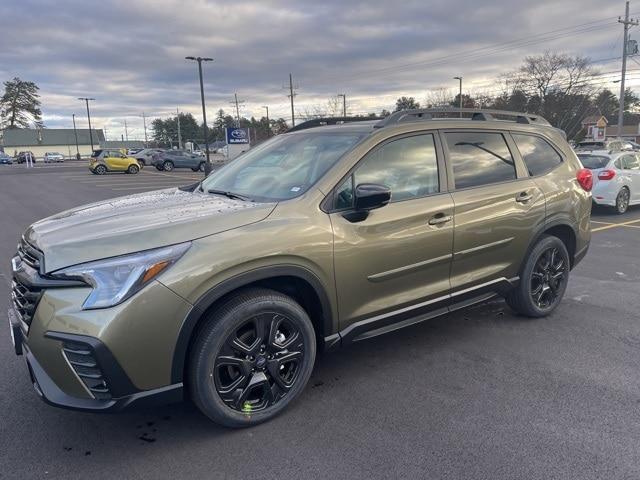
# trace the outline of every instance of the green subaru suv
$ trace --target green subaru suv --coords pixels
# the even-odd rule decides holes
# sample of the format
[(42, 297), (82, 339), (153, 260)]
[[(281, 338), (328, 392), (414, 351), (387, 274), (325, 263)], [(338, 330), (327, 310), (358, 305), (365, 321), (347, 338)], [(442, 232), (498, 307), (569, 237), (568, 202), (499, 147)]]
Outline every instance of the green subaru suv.
[(590, 242), (591, 172), (583, 168), (561, 133), (539, 116), (499, 111), (454, 111), (418, 110), (399, 112), (379, 121), (305, 123), (260, 145), (194, 185), (123, 197), (79, 207), (36, 222), (24, 232), (13, 263), (12, 306), (8, 314), (16, 352), (25, 356), (35, 391), (49, 404), (88, 411), (111, 411), (191, 399), (206, 416), (223, 425), (235, 427), (254, 425), (276, 416), (302, 392), (311, 375), (317, 352), (348, 345), (501, 295), (515, 312), (531, 317), (548, 316), (561, 302), (572, 268), (585, 256)]

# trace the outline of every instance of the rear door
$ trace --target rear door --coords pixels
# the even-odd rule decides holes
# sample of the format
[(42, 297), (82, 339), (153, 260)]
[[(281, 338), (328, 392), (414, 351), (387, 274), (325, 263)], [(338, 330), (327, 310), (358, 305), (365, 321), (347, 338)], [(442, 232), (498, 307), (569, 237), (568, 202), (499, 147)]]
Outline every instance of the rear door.
[[(334, 233), (334, 252), (335, 274), (341, 326), (350, 328), (349, 336), (356, 336), (358, 331), (384, 328), (410, 317), (415, 318), (419, 313), (436, 310), (446, 311), (449, 291), (449, 273), (452, 253), (453, 231), (453, 202), (446, 190), (446, 179), (438, 137), (436, 132), (420, 132), (390, 139), (377, 146), (361, 159), (350, 174), (339, 183), (334, 190), (332, 205), (329, 211)], [(371, 211), (363, 218), (353, 217), (354, 190), (358, 184), (371, 183), (384, 185), (390, 188), (392, 196), (389, 205)]]
[(445, 151), (454, 207), (454, 234), (453, 257), (451, 272), (451, 290), (454, 304), (468, 296), (472, 297), (505, 284), (517, 277), (533, 232), (544, 223), (545, 211), (545, 196), (527, 172), (508, 132), (496, 131), (451, 130), (443, 132), (443, 146)]

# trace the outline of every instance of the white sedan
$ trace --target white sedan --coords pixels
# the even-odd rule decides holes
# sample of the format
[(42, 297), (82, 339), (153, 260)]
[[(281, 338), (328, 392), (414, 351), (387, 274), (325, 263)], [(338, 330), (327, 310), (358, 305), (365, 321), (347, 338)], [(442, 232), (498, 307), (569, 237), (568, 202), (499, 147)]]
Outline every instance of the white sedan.
[(578, 153), (579, 158), (585, 168), (592, 170), (594, 182), (592, 190), (592, 197), (595, 204), (613, 207), (618, 214), (624, 214), (630, 205), (640, 204), (640, 157), (638, 153), (632, 152), (621, 152), (612, 154), (596, 153)]
[(64, 162), (64, 157), (62, 154), (55, 152), (46, 152), (44, 156), (44, 163), (57, 162)]

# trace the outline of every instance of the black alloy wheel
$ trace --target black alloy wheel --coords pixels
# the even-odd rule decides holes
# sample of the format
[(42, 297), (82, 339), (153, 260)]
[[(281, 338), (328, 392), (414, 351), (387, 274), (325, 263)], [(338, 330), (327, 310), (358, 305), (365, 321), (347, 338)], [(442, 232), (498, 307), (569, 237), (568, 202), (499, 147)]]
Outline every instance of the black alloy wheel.
[(291, 389), (299, 376), (301, 363), (305, 353), (303, 336), (293, 322), (284, 315), (274, 312), (264, 312), (246, 321), (231, 333), (220, 350), (214, 364), (214, 380), (217, 393), (226, 405), (236, 411), (254, 413), (265, 409), (279, 402)]
[(536, 306), (542, 310), (549, 309), (558, 299), (559, 293), (564, 291), (564, 287), (566, 283), (568, 266), (565, 260), (556, 247), (552, 247), (542, 252), (535, 264), (530, 280), (530, 293), (532, 300)]

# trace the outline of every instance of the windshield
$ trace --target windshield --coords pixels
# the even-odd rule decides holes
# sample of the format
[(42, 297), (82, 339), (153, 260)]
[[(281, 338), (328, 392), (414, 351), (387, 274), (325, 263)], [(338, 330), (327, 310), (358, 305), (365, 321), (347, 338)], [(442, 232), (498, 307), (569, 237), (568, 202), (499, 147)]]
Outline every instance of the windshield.
[(609, 157), (596, 155), (586, 155), (578, 155), (578, 157), (585, 168), (593, 170), (594, 169), (598, 169), (603, 168), (609, 163), (610, 159)]
[(352, 148), (366, 133), (333, 133), (300, 133), (278, 136), (247, 152), (205, 179), (202, 184), (202, 191), (214, 190), (234, 193), (260, 201), (276, 201), (289, 199), (303, 194), (346, 152)]

